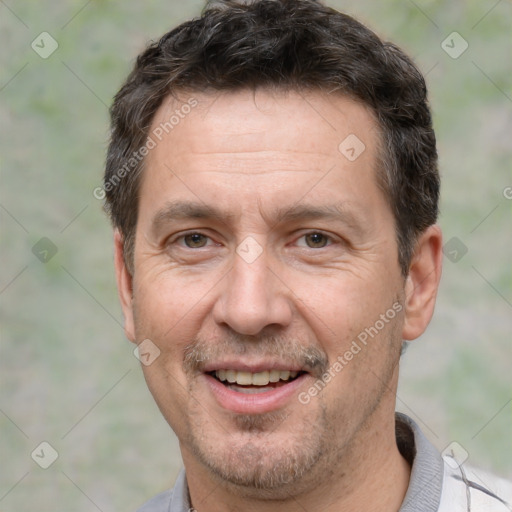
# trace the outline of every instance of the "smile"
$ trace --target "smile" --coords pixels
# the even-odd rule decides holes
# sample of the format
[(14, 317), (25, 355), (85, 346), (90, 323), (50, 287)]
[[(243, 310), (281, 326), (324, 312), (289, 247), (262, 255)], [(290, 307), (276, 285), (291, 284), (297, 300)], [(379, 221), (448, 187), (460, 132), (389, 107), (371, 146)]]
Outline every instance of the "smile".
[(285, 370), (275, 370), (263, 371), (254, 373), (246, 371), (240, 371), (229, 369), (225, 370), (223, 369), (210, 373), (217, 379), (229, 388), (235, 391), (248, 394), (259, 393), (270, 391), (287, 383), (294, 380), (301, 372)]
[(216, 369), (203, 373), (209, 388), (218, 403), (222, 408), (238, 413), (260, 414), (286, 406), (304, 383), (304, 379), (309, 375), (306, 371), (277, 369), (264, 370), (260, 368), (255, 371), (228, 369)]

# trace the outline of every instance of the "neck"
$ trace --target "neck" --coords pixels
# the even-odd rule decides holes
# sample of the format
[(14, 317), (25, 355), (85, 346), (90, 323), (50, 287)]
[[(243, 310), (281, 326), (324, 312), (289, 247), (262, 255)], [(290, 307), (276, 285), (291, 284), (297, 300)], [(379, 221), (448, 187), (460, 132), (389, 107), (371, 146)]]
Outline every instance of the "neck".
[(348, 511), (355, 512), (371, 510), (386, 512), (394, 512), (398, 511), (408, 488), (410, 473), (410, 466), (401, 455), (396, 444), (394, 415), (387, 411), (385, 421), (382, 416), (384, 412), (377, 409), (371, 423), (379, 428), (364, 427), (350, 449), (343, 451), (336, 463), (314, 470), (288, 490), (289, 499), (273, 500), (269, 497), (261, 498), (254, 492), (250, 494), (239, 488), (216, 479), (182, 447), (183, 458), (187, 469), (187, 478), (192, 504), (196, 512), (223, 512), (233, 510), (244, 510), (250, 512), (302, 512), (306, 510), (321, 510), (325, 512), (333, 512)]

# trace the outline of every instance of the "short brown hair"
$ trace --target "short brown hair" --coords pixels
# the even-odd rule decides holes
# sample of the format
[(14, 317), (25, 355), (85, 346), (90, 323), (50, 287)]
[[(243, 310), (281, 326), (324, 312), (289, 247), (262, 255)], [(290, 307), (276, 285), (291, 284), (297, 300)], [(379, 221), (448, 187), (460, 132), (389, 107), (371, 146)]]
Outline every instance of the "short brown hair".
[(169, 32), (139, 55), (133, 70), (116, 96), (111, 109), (111, 135), (104, 178), (105, 206), (114, 226), (120, 229), (125, 245), (125, 262), (132, 273), (135, 231), (137, 221), (139, 184), (144, 162), (139, 150), (146, 144), (153, 117), (165, 98), (180, 91), (224, 91), (261, 87), (293, 89), (320, 89), (347, 95), (369, 106), (381, 128), (378, 181), (387, 198), (395, 218), (399, 259), (403, 275), (407, 275), (417, 236), (436, 221), (438, 212), (439, 180), (436, 145), (424, 78), (410, 59), (394, 44), (385, 42), (361, 23), (314, 0), (263, 0), (245, 1), (225, 0), (207, 4), (201, 17), (184, 23)]

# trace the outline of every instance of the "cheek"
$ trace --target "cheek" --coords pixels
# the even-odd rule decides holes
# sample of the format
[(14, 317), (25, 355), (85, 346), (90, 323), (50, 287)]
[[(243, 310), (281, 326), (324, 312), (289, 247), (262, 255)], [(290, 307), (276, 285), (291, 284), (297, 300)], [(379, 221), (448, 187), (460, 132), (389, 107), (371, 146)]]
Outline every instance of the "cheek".
[(177, 340), (181, 337), (189, 338), (190, 333), (183, 332), (190, 328), (193, 319), (201, 313), (205, 291), (204, 285), (199, 279), (181, 278), (171, 272), (140, 273), (134, 284), (134, 296), (135, 326), (138, 340), (144, 337), (154, 338), (161, 341), (172, 339)]
[(178, 405), (184, 401), (187, 390), (187, 380), (182, 367), (185, 347), (189, 344), (195, 335), (194, 324), (191, 320), (196, 312), (188, 306), (186, 294), (177, 293), (176, 288), (170, 288), (163, 280), (151, 281), (140, 279), (144, 284), (134, 288), (134, 313), (136, 337), (139, 341), (149, 339), (157, 348), (155, 349), (157, 356), (149, 365), (142, 364), (142, 369), (149, 388), (156, 401), (163, 413), (167, 417), (166, 411), (174, 411)]
[(148, 339), (157, 346), (158, 356), (148, 365), (141, 365), (149, 389), (162, 413), (173, 428), (184, 430), (181, 420), (189, 398), (189, 383), (183, 370), (184, 350), (193, 340), (197, 333), (197, 327), (202, 312), (200, 299), (189, 289), (182, 289), (176, 279), (171, 279), (161, 274), (159, 276), (139, 273), (140, 278), (134, 287), (134, 315), (137, 340)]
[(143, 371), (147, 386), (157, 405), (163, 416), (174, 431), (180, 436), (185, 436), (187, 431), (186, 417), (190, 404), (190, 394), (185, 380), (183, 375), (173, 369), (168, 363), (168, 356), (162, 353), (159, 358), (149, 366), (143, 366)]
[(361, 330), (375, 322), (392, 304), (392, 294), (372, 278), (363, 279), (354, 276), (350, 272), (338, 271), (332, 275), (312, 278), (308, 275), (305, 279), (297, 276), (290, 281), (294, 283), (293, 291), (297, 298), (296, 303), (302, 310), (300, 314), (309, 319), (309, 323), (316, 326), (330, 338), (335, 339), (343, 346), (343, 341), (356, 336)]
[(358, 394), (346, 393), (347, 389), (359, 388), (363, 396), (369, 400), (388, 378), (389, 367), (396, 358), (397, 348), (400, 343), (400, 335), (403, 316), (397, 309), (402, 306), (397, 301), (399, 294), (389, 277), (365, 276), (364, 283), (361, 277), (339, 272), (337, 276), (305, 282), (300, 286), (300, 280), (295, 281), (299, 306), (301, 310), (299, 314), (306, 320), (322, 350), (327, 354), (332, 377), (331, 383), (325, 391), (330, 400), (343, 402), (342, 407), (350, 409)]

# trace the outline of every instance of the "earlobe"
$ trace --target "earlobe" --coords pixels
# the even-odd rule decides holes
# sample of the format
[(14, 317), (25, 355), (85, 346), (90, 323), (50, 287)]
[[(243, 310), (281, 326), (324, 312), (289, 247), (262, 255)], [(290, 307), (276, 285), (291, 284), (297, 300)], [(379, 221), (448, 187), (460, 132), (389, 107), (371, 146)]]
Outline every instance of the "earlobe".
[(114, 262), (118, 292), (124, 318), (124, 328), (126, 337), (131, 341), (135, 343), (135, 336), (133, 314), (133, 279), (126, 265), (124, 257), (124, 245), (122, 236), (118, 229), (114, 230)]
[(403, 340), (413, 340), (420, 336), (426, 329), (432, 317), (442, 269), (442, 235), (439, 226), (434, 225), (425, 230), (418, 239), (410, 266), (405, 288), (405, 315), (402, 336)]

